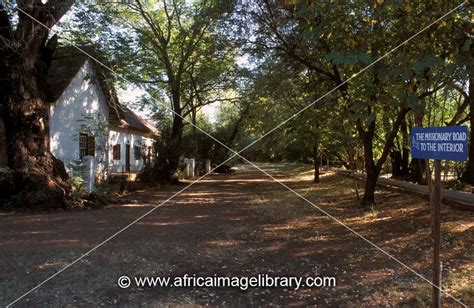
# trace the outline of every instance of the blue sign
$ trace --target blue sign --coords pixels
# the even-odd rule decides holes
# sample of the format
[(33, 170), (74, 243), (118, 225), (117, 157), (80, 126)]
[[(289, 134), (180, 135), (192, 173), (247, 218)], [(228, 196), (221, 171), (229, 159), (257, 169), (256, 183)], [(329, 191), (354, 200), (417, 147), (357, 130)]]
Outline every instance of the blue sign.
[(413, 128), (411, 132), (411, 149), (413, 158), (462, 161), (467, 160), (468, 150), (468, 126), (448, 126), (446, 127)]

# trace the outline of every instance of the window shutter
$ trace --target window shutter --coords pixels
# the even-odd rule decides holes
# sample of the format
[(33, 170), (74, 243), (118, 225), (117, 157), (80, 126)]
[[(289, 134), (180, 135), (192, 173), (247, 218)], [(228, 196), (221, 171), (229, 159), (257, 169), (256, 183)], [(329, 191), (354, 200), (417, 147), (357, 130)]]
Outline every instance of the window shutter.
[(141, 147), (137, 146), (134, 146), (134, 156), (135, 160), (138, 160), (142, 159), (141, 154)]
[(113, 159), (116, 160), (120, 160), (120, 155), (121, 149), (120, 144), (117, 144), (113, 146)]
[(94, 156), (95, 156), (95, 137), (93, 136), (88, 136), (87, 139), (87, 155)]

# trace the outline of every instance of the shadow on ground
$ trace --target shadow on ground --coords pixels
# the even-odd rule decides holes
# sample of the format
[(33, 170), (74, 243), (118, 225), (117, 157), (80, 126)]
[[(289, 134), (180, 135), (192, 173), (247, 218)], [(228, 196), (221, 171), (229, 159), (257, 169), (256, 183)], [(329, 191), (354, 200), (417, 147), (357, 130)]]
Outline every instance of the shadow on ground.
[[(429, 303), (431, 289), (427, 283), (321, 212), (310, 206), (258, 171), (247, 169), (230, 175), (214, 175), (196, 184), (66, 270), (20, 301), (17, 306), (55, 305), (114, 305), (133, 306), (140, 303), (146, 306), (173, 304), (222, 305), (320, 305), (324, 306), (391, 305), (423, 306)], [(160, 203), (182, 187), (136, 193), (137, 204), (108, 207), (100, 210), (30, 214), (0, 214), (0, 272), (1, 304), (7, 304), (47, 278), (61, 268)], [(295, 180), (282, 171), (274, 175), (307, 197), (320, 207), (401, 260), (423, 276), (430, 278), (429, 210), (427, 202), (419, 198), (386, 191), (379, 191), (377, 210), (365, 212), (355, 207), (352, 181), (329, 174), (324, 175), (322, 183), (317, 186), (306, 180)], [(119, 276), (179, 276), (185, 274), (204, 276), (254, 276), (262, 273), (277, 276), (334, 276), (337, 280), (337, 287), (294, 290), (290, 288), (252, 288), (244, 291), (234, 288), (138, 288), (120, 289), (115, 282)], [(462, 296), (466, 304), (474, 302), (469, 283), (472, 272), (472, 214), (447, 209), (443, 210), (443, 255), (446, 286), (456, 296)], [(454, 301), (446, 296), (442, 299), (446, 305), (455, 305)]]

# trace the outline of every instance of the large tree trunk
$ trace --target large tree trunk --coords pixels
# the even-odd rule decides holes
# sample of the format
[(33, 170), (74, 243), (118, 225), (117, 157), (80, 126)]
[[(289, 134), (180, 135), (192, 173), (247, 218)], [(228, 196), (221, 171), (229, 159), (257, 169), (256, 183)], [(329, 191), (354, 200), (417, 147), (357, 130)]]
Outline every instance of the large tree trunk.
[(400, 128), (402, 120), (405, 117), (409, 110), (408, 108), (401, 108), (392, 126), (391, 130), (386, 137), (382, 153), (375, 164), (373, 149), (373, 142), (376, 128), (375, 119), (369, 123), (367, 130), (364, 129), (360, 120), (356, 120), (356, 125), (359, 135), (362, 140), (364, 148), (364, 157), (366, 172), (365, 192), (361, 202), (361, 206), (366, 208), (371, 207), (375, 204), (375, 191), (377, 180), (383, 165), (385, 162), (393, 146), (393, 142)]
[[(4, 122), (7, 160), (8, 167), (12, 170), (11, 179), (8, 187), (11, 204), (19, 207), (42, 208), (57, 208), (66, 206), (66, 199), (70, 191), (70, 183), (63, 164), (53, 156), (49, 150), (48, 121), (48, 107), (45, 103), (44, 96), (44, 86), (46, 74), (53, 48), (55, 39), (48, 41), (48, 30), (38, 24), (23, 13), (19, 13), (19, 20), (15, 31), (11, 27), (4, 8), (0, 5), (0, 18), (2, 26), (0, 52), (0, 112)], [(30, 14), (48, 26), (52, 26), (59, 17), (72, 5), (73, 1), (60, 2), (50, 0), (46, 5), (39, 1), (18, 1), (19, 8)]]
[[(178, 176), (177, 178), (182, 151), (181, 147), (183, 132), (183, 124), (181, 100), (181, 92), (180, 77), (175, 75), (173, 67), (166, 50), (163, 50), (162, 56), (163, 56), (166, 69), (166, 73), (169, 80), (169, 87), (171, 98), (172, 110), (174, 111), (170, 131), (161, 136), (161, 143), (159, 143), (159, 150), (157, 163), (149, 169), (145, 169), (140, 175), (140, 180), (148, 182), (178, 182)], [(144, 12), (140, 2), (137, 2), (140, 7), (140, 11), (143, 17), (146, 17), (146, 13)]]
[(360, 204), (364, 207), (370, 207), (374, 205), (375, 203), (375, 192), (377, 181), (379, 174), (375, 169), (376, 168), (371, 168), (366, 170), (366, 179), (363, 198)]
[(172, 88), (172, 100), (174, 113), (173, 116), (173, 120), (170, 135), (165, 146), (166, 147), (165, 151), (159, 154), (160, 156), (161, 163), (155, 167), (161, 170), (156, 170), (159, 174), (159, 179), (154, 179), (166, 182), (173, 182), (177, 181), (177, 176), (181, 155), (181, 147), (183, 131), (183, 119), (181, 116), (182, 109), (181, 111), (180, 91), (179, 86), (173, 85)]

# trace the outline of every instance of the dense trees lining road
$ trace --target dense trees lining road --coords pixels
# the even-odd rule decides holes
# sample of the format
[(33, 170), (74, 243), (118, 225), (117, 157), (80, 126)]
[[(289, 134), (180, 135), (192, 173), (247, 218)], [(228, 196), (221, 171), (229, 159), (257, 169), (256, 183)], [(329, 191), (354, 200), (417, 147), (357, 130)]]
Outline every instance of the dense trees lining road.
[[(25, 206), (64, 207), (71, 187), (61, 164), (48, 151), (44, 82), (48, 64), (58, 43), (92, 47), (106, 56), (114, 70), (149, 92), (134, 102), (144, 109), (160, 124), (161, 136), (157, 142), (158, 156), (142, 175), (143, 180), (169, 180), (176, 176), (182, 156), (195, 156), (202, 167), (202, 159), (210, 158), (217, 163), (228, 155), (227, 151), (185, 122), (201, 126), (234, 149), (242, 148), (323, 95), (323, 99), (242, 154), (252, 159), (312, 162), (315, 166), (314, 183), (318, 182), (319, 162), (323, 157), (351, 169), (363, 167), (367, 175), (362, 205), (369, 207), (375, 203), (375, 185), (379, 174), (391, 168), (392, 174), (422, 183), (427, 178), (425, 162), (410, 158), (410, 128), (424, 126), (473, 125), (472, 72), (473, 68), (471, 7), (468, 2), (413, 3), (409, 1), (346, 1), (315, 3), (257, 1), (251, 5), (242, 0), (223, 6), (207, 1), (134, 1), (129, 3), (85, 4), (68, 1), (10, 1), (0, 10), (1, 33), (1, 126), (3, 149), (2, 185), (7, 197), (15, 196)], [(474, 185), (474, 149), (467, 164), (452, 164), (446, 167), (458, 172), (458, 180)], [(17, 6), (49, 27), (68, 11), (67, 18), (58, 27), (68, 34), (59, 39), (16, 8)], [(365, 68), (408, 39), (407, 43), (359, 74)], [(418, 35), (411, 37), (451, 10), (452, 12)], [(117, 86), (127, 87), (123, 80), (109, 76)], [(214, 116), (206, 115), (205, 106), (214, 105)], [(470, 134), (472, 150), (474, 134)]]

